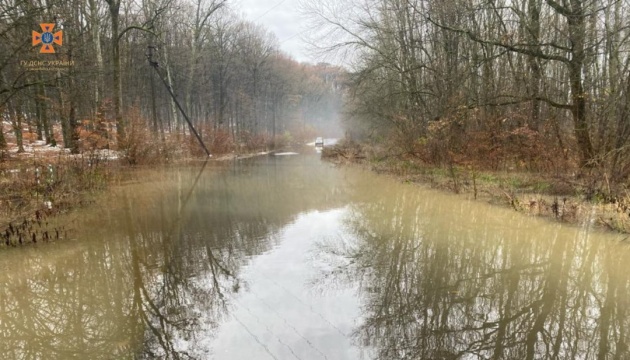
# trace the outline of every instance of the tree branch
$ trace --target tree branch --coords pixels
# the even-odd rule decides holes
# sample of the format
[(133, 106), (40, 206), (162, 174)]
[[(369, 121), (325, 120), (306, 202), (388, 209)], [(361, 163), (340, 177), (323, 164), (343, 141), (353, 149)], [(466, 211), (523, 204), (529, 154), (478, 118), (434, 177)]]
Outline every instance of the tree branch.
[(133, 25), (124, 29), (119, 35), (117, 39), (117, 41), (120, 41), (123, 35), (127, 32), (133, 29), (134, 29), (146, 32), (151, 34), (155, 36), (157, 36), (157, 34), (151, 30), (151, 29), (140, 26), (133, 26)]
[(573, 109), (574, 105), (568, 104), (559, 103), (548, 98), (540, 96), (532, 97), (519, 97), (507, 95), (501, 96), (515, 99), (513, 100), (493, 103), (489, 103), (479, 104), (481, 103), (470, 104), (466, 107), (473, 108), (481, 106), (490, 106), (494, 107), (512, 105), (520, 104), (525, 102), (534, 101), (542, 101), (555, 108), (567, 110)]
[(562, 15), (566, 17), (572, 16), (573, 14), (570, 10), (553, 0), (546, 0), (546, 3), (551, 7), (557, 12)]
[(437, 27), (454, 32), (468, 36), (471, 40), (482, 44), (496, 46), (503, 48), (510, 51), (546, 60), (558, 61), (566, 64), (570, 63), (570, 59), (557, 55), (546, 54), (538, 49), (526, 49), (503, 43), (498, 41), (482, 39), (471, 31), (452, 27), (434, 21), (431, 17), (427, 16), (426, 19)]

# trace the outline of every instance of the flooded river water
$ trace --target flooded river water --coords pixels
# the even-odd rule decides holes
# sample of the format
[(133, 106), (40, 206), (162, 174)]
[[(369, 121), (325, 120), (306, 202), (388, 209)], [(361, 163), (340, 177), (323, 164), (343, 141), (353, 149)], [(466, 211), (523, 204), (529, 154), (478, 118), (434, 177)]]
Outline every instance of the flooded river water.
[(332, 167), (313, 154), (256, 158), (227, 164), (135, 172), (135, 180), (115, 188), (97, 204), (65, 218), (73, 229), (70, 240), (0, 251), (0, 359), (7, 359), (396, 359), (630, 359), (630, 247), (623, 243), (624, 236), (597, 232), (587, 224), (579, 227), (566, 226), (397, 181), (357, 169)]

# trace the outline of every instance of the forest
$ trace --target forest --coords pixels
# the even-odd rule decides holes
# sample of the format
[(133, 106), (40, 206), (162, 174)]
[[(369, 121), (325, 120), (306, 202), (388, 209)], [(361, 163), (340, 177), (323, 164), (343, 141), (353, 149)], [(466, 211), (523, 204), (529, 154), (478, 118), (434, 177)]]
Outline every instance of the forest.
[(383, 155), (411, 156), (429, 164), (467, 166), (492, 170), (516, 170), (560, 174), (591, 174), (622, 184), (630, 174), (630, 26), (630, 2), (622, 0), (324, 0), (305, 2), (305, 8), (316, 31), (310, 38), (314, 44), (329, 39), (321, 50), (353, 62), (349, 76), (348, 119), (353, 136), (380, 145)]
[[(0, 339), (0, 357), (6, 359), (381, 359), (630, 360), (630, 275), (630, 0), (0, 0)], [(287, 52), (286, 40), (299, 36), (309, 44), (310, 58)], [(260, 17), (290, 20), (280, 32)], [(206, 143), (211, 160), (196, 141)]]
[[(318, 133), (336, 133), (337, 114), (341, 104), (344, 73), (342, 68), (325, 63), (311, 64), (297, 62), (280, 50), (281, 40), (262, 26), (243, 19), (227, 0), (162, 0), (152, 1), (92, 0), (0, 0), (0, 112), (4, 131), (0, 131), (0, 153), (5, 159), (12, 145), (17, 153), (24, 152), (24, 145), (38, 140), (50, 145), (64, 147), (75, 153), (97, 149), (117, 149), (123, 151), (132, 162), (145, 155), (149, 146), (155, 147), (154, 155), (161, 156), (170, 149), (177, 148), (190, 136), (190, 130), (169, 92), (170, 88), (212, 152), (221, 153), (275, 147), (314, 136)], [(43, 24), (52, 24), (56, 42), (51, 44), (54, 53), (46, 52), (36, 33), (44, 33)], [(63, 36), (57, 43), (57, 31)]]

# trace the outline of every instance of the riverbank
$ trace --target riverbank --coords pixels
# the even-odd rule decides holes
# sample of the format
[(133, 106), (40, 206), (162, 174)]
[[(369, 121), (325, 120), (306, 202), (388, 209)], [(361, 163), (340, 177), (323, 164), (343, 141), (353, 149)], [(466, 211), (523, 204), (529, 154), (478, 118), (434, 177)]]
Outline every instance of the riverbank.
[(616, 187), (608, 183), (605, 179), (579, 178), (571, 174), (549, 174), (507, 171), (494, 171), (482, 170), (469, 166), (450, 165), (441, 167), (429, 165), (414, 157), (391, 156), (377, 158), (371, 155), (370, 149), (355, 143), (344, 142), (336, 146), (324, 149), (322, 158), (341, 165), (359, 166), (374, 172), (387, 175), (406, 183), (413, 183), (459, 194), (465, 197), (498, 205), (532, 216), (544, 217), (555, 221), (577, 225), (591, 223), (608, 230), (624, 233), (630, 233), (630, 193), (623, 187)]

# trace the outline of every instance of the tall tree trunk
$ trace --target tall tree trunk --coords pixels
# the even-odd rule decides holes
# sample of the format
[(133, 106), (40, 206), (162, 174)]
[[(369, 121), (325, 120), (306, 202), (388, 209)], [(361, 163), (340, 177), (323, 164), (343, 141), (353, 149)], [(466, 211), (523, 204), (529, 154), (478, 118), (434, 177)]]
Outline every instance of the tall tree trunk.
[(70, 100), (70, 110), (68, 120), (68, 137), (70, 140), (70, 146), (68, 146), (71, 150), (71, 154), (79, 154), (79, 136), (77, 128), (76, 109), (75, 101), (73, 96)]
[[(4, 150), (7, 148), (7, 144), (6, 139), (4, 135), (4, 129), (2, 121), (0, 121), (0, 150)], [(5, 108), (1, 106), (0, 107), (0, 120), (3, 116), (5, 111)]]
[(100, 41), (100, 20), (98, 12), (98, 5), (96, 0), (89, 0), (90, 19), (92, 40), (94, 44), (94, 52), (97, 70), (95, 86), (94, 87), (94, 93), (95, 109), (97, 108), (100, 102), (103, 70), (103, 59)]
[[(532, 103), (529, 126), (534, 130), (538, 130), (540, 121), (540, 100), (536, 100), (540, 95), (540, 89), (542, 78), (542, 71), (538, 59), (531, 55), (527, 57), (531, 74), (529, 94), (532, 99)], [(540, 20), (540, 7), (539, 0), (528, 0), (528, 12), (530, 17), (529, 22), (528, 31), (531, 42), (535, 51), (540, 52), (540, 33), (541, 29)]]
[(66, 99), (67, 95), (60, 81), (59, 80), (57, 88), (59, 95), (59, 109), (58, 113), (61, 126), (63, 142), (64, 142), (64, 148), (72, 148), (72, 140), (69, 128), (69, 116), (66, 115)]
[(6, 138), (5, 140), (4, 133), (0, 127), (0, 150), (5, 150), (7, 147)]
[(569, 38), (572, 44), (572, 57), (568, 64), (572, 104), (571, 111), (574, 123), (574, 131), (580, 153), (580, 167), (587, 167), (595, 165), (591, 163), (594, 155), (593, 147), (591, 141), (588, 121), (586, 111), (586, 95), (583, 86), (583, 70), (585, 58), (584, 46), (585, 38), (585, 18), (581, 0), (571, 0), (572, 8), (572, 14), (566, 17), (569, 28)]
[[(38, 141), (44, 139), (43, 111), (42, 107), (44, 103), (43, 97), (41, 93), (41, 87), (38, 85), (35, 90), (35, 102), (36, 124), (36, 132)], [(41, 77), (38, 76), (38, 79), (41, 83)]]
[(24, 115), (21, 101), (18, 100), (14, 109), (14, 115), (12, 121), (12, 125), (16, 139), (16, 141), (18, 148), (18, 153), (22, 153), (26, 151), (23, 146), (23, 136), (22, 131), (23, 117)]
[[(179, 121), (178, 112), (174, 99), (170, 98), (170, 106), (171, 114), (174, 124), (169, 124), (169, 131), (173, 130), (174, 127), (176, 130), (179, 125)], [(170, 68), (171, 68), (168, 55), (168, 49), (165, 49), (164, 52), (165, 63), (167, 84), (172, 89), (174, 94), (172, 77)]]
[(113, 69), (112, 73), (114, 92), (114, 108), (117, 130), (117, 139), (119, 146), (125, 140), (125, 125), (122, 113), (122, 90), (121, 67), (119, 40), (119, 18), (120, 0), (106, 0), (109, 6), (109, 10), (111, 19), (112, 31), (112, 61)]
[[(152, 73), (150, 77), (151, 97), (151, 105), (152, 115), (153, 131), (156, 135), (158, 132), (158, 121), (157, 106), (156, 95), (155, 82), (153, 74)], [(162, 134), (163, 136), (163, 132), (162, 130)]]

